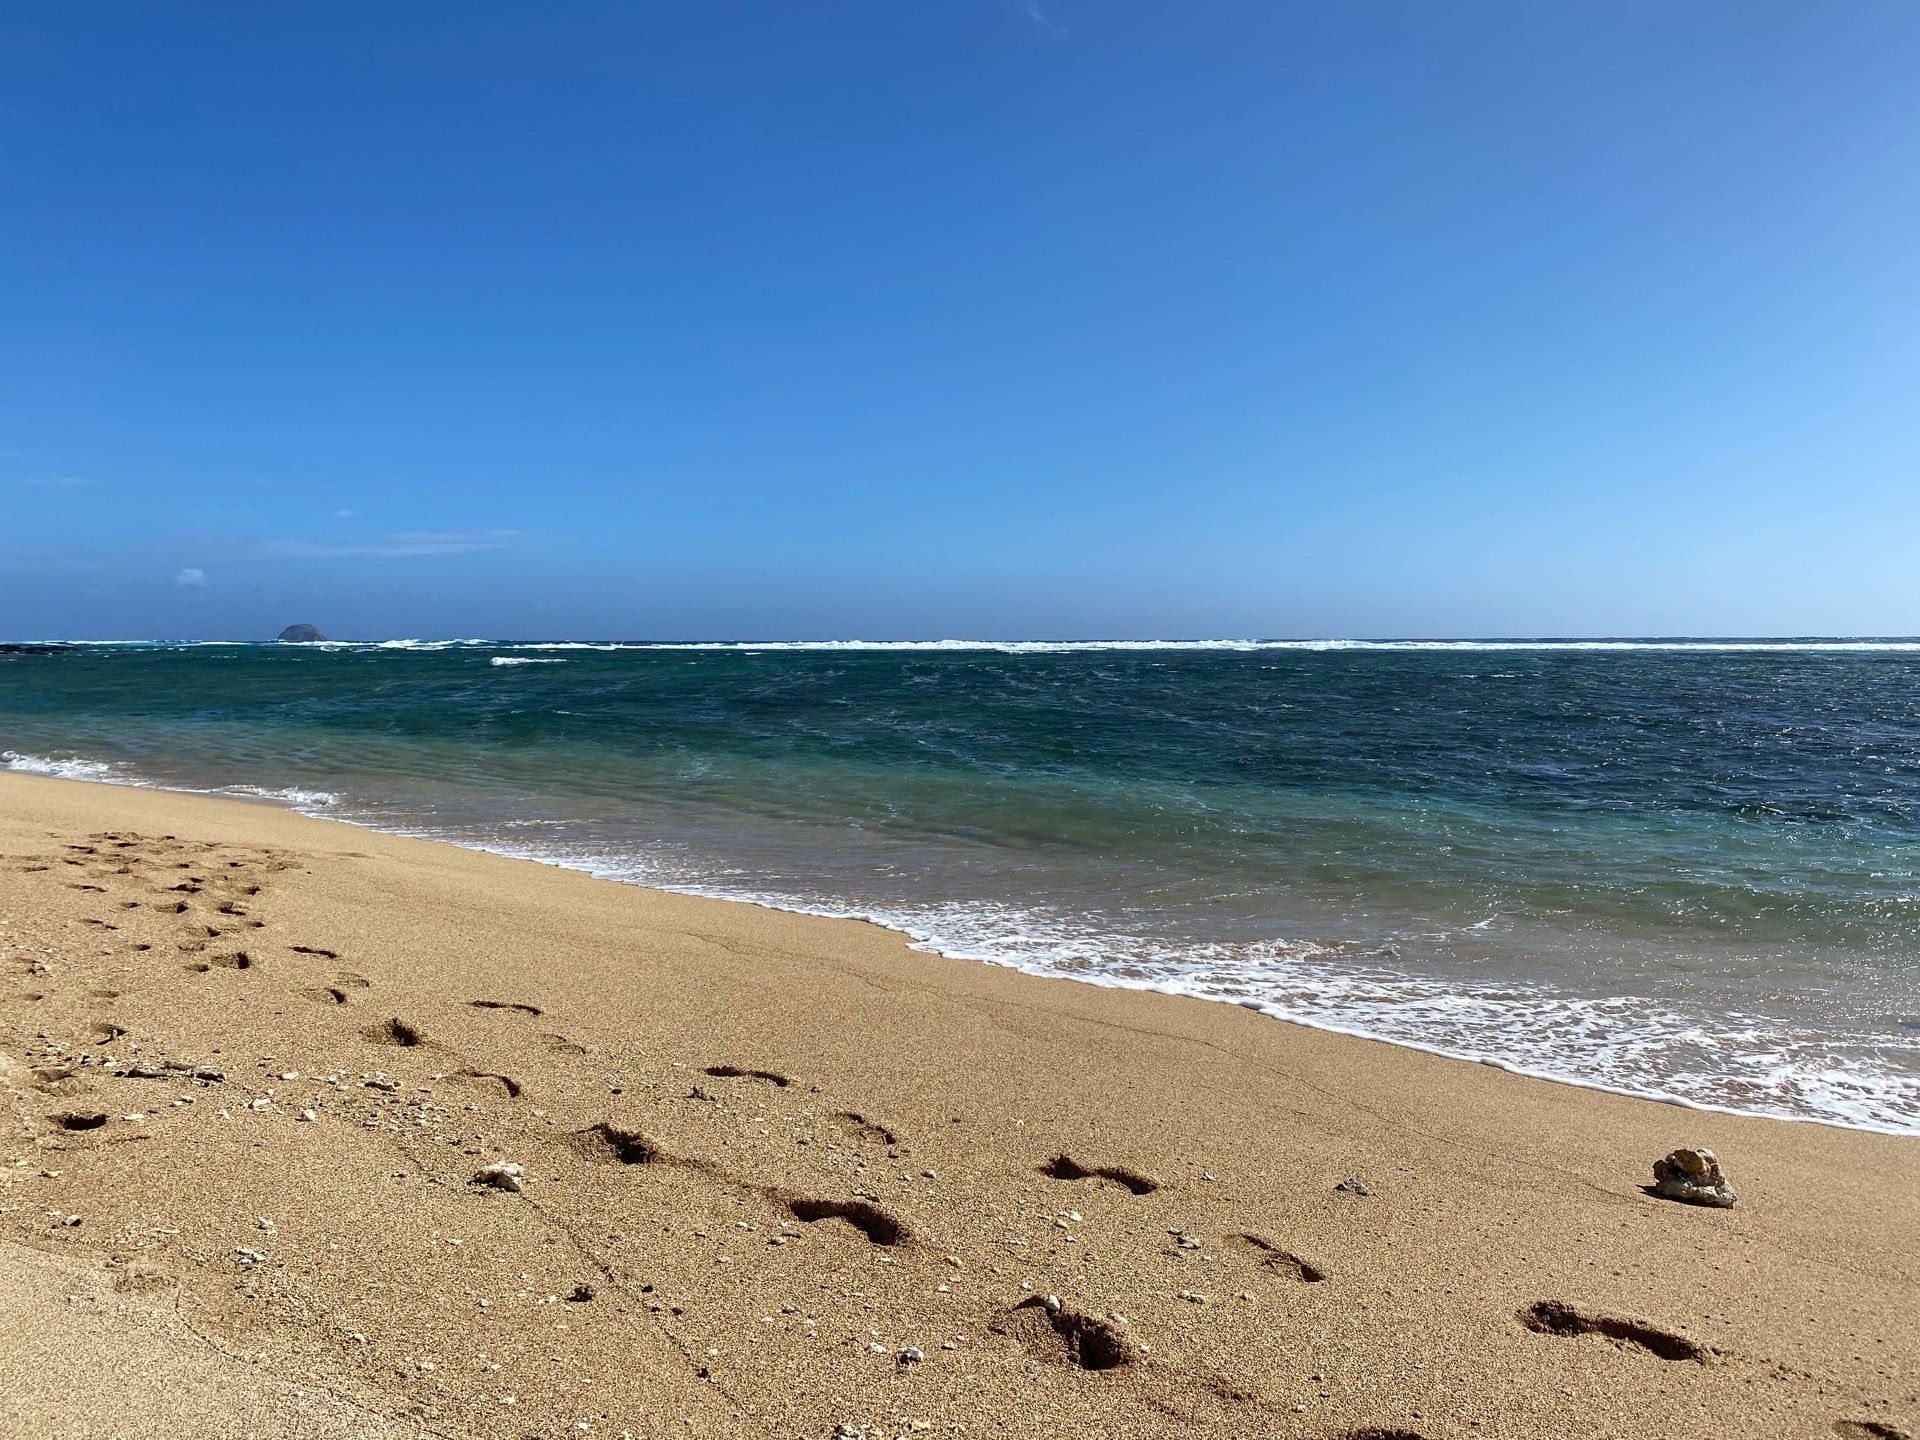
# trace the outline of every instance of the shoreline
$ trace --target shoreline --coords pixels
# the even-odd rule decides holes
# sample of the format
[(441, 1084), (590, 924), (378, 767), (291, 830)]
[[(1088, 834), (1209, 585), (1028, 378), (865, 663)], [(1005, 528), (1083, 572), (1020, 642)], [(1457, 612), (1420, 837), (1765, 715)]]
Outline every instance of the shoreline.
[[(851, 907), (838, 908), (690, 884), (680, 885), (633, 879), (613, 868), (577, 863), (533, 850), (464, 841), (429, 832), (389, 827), (359, 817), (326, 813), (337, 801), (331, 792), (285, 788), (271, 792), (240, 786), (205, 788), (171, 785), (138, 777), (96, 773), (63, 773), (57, 768), (67, 764), (82, 772), (109, 770), (108, 761), (57, 761), (5, 752), (49, 769), (0, 770), (0, 774), (25, 773), (53, 779), (255, 804), (374, 833), (544, 866), (642, 890), (751, 906), (777, 913), (872, 925), (899, 936), (915, 952), (968, 963), (989, 965), (1035, 978), (1063, 979), (1091, 986), (1197, 1000), (1247, 1010), (1280, 1023), (1391, 1046), (1460, 1063), (1484, 1066), (1522, 1077), (1618, 1097), (1708, 1113), (1817, 1125), (1892, 1137), (1920, 1138), (1920, 1128), (1758, 1108), (1744, 1109), (1651, 1089), (1638, 1089), (1516, 1063), (1491, 1056), (1276, 1011), (1260, 1004), (1198, 994), (1175, 986), (1107, 977), (1098, 972), (1066, 974), (941, 945), (931, 934), (916, 931), (888, 917)], [(320, 795), (328, 798), (318, 806), (293, 797)], [(360, 642), (324, 642), (335, 647)], [(452, 645), (487, 643), (456, 641)]]
[[(341, 1413), (418, 1435), (780, 1435), (947, 1433), (1297, 1436), (1912, 1435), (1920, 1425), (1920, 1148), (1908, 1138), (1628, 1098), (1154, 991), (1089, 985), (923, 952), (881, 927), (675, 893), (220, 797), (0, 774), (0, 1088), (17, 1122), (0, 1159), (0, 1241), (96, 1274), (110, 1299), (80, 1314), (67, 1350), (92, 1367), (118, 1367), (152, 1340), (131, 1309), (177, 1318), (260, 1379), (253, 1435), (345, 1433)], [(78, 1391), (21, 1371), (18, 1292), (35, 1266), (0, 1279), (1, 1432), (57, 1437), (218, 1432), (83, 1424)], [(1679, 1144), (1714, 1147), (1742, 1198), (1732, 1211), (1697, 1210), (1645, 1195), (1653, 1160)], [(494, 1161), (524, 1167), (523, 1193), (471, 1184)]]

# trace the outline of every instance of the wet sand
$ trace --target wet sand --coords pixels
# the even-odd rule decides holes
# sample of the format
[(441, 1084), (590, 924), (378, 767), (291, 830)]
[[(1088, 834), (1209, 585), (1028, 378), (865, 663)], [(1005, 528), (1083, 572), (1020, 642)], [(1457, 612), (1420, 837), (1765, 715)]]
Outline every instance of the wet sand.
[[(11, 1118), (0, 1162), (0, 1434), (45, 1440), (99, 1436), (1300, 1436), (1305, 1437), (1920, 1436), (1920, 1143), (1629, 1100), (1281, 1023), (1227, 1005), (1081, 986), (918, 953), (881, 928), (667, 894), (231, 801), (0, 774), (0, 1089)], [(1741, 1197), (1731, 1212), (1687, 1207), (1645, 1194), (1654, 1159), (1681, 1144), (1715, 1148)], [(519, 1192), (470, 1183), (494, 1161), (523, 1168)]]

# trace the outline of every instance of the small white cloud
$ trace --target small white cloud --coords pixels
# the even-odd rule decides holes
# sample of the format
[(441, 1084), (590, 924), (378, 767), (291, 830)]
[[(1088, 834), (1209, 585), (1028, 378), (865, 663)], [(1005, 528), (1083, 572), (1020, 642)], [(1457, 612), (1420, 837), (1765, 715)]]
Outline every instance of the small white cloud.
[(180, 570), (176, 576), (173, 583), (176, 587), (197, 588), (205, 588), (207, 583), (204, 571), (198, 568), (188, 567)]
[(335, 518), (351, 518), (355, 516), (356, 512), (351, 509), (341, 509), (333, 512)]
[(1026, 7), (1026, 14), (1044, 33), (1056, 38), (1062, 38), (1068, 34), (1067, 27), (1057, 24), (1041, 11), (1038, 0), (1028, 0)]

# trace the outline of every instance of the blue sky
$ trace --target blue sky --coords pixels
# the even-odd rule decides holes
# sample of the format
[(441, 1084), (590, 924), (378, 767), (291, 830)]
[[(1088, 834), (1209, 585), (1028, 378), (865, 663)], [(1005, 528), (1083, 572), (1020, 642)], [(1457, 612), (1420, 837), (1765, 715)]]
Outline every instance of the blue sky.
[(300, 619), (339, 635), (700, 638), (1916, 633), (1920, 614), (1920, 5), (1881, 3), (1131, 3), (1127, 0), (369, 6), (13, 4), (0, 37), (0, 635), (258, 637)]

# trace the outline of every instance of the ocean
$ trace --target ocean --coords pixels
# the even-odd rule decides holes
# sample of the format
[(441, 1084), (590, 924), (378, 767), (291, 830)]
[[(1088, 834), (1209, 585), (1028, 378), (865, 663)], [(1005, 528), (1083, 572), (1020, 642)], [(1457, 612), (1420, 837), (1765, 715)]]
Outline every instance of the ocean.
[(593, 645), (399, 641), (374, 644), (89, 644), (65, 654), (0, 656), (0, 752), (13, 770), (271, 799), (319, 815), (575, 867), (614, 879), (882, 922), (929, 950), (1090, 982), (1165, 990), (1591, 1086), (1690, 1104), (1915, 1134), (1920, 1123), (1920, 642), (1246, 642), (1107, 644)]

